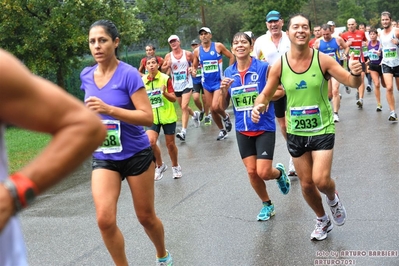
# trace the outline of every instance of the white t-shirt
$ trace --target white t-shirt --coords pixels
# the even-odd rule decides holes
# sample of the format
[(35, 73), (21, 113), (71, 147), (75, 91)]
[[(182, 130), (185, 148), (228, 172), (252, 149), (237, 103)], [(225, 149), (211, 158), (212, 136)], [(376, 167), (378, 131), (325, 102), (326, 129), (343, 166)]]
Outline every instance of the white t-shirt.
[[(26, 249), (19, 220), (17, 216), (13, 216), (8, 222), (6, 226), (3, 230), (0, 235), (0, 266), (23, 266), (28, 265), (27, 260)], [(6, 179), (8, 175), (8, 164), (4, 140), (4, 126), (0, 123), (0, 182)]]
[(282, 37), (280, 38), (278, 46), (275, 45), (272, 40), (270, 30), (267, 33), (257, 38), (254, 45), (254, 53), (256, 58), (261, 60), (266, 61), (272, 66), (276, 61), (290, 49), (290, 41), (286, 33), (281, 31)]

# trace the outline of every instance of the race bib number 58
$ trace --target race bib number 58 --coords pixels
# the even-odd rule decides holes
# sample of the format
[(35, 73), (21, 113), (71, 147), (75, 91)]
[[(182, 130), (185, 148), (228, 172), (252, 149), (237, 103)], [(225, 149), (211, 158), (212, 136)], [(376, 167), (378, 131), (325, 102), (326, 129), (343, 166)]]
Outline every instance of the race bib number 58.
[(120, 121), (118, 120), (102, 120), (102, 123), (106, 126), (107, 132), (106, 138), (102, 144), (95, 152), (102, 152), (105, 154), (116, 153), (121, 152), (123, 148), (122, 147), (120, 139), (121, 130), (120, 127)]

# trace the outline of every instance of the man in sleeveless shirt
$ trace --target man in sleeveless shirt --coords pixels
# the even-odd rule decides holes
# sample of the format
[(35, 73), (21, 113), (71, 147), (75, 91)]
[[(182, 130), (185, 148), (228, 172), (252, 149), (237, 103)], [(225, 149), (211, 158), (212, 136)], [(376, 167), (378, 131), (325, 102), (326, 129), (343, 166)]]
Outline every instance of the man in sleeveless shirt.
[(383, 28), (379, 35), (382, 46), (382, 53), (383, 57), (381, 62), (382, 66), (383, 79), (384, 79), (386, 86), (386, 96), (387, 100), (390, 110), (390, 114), (388, 120), (393, 122), (398, 121), (397, 115), (395, 111), (395, 102), (393, 90), (393, 79), (395, 79), (398, 90), (399, 88), (399, 51), (398, 47), (399, 43), (399, 28), (392, 27), (392, 23), (391, 14), (385, 11), (381, 13), (381, 24)]
[(331, 106), (328, 100), (328, 77), (332, 76), (342, 83), (352, 87), (360, 86), (362, 67), (358, 60), (353, 60), (354, 54), (352, 53), (349, 62), (351, 73), (341, 67), (339, 63), (331, 57), (307, 46), (311, 35), (311, 27), (309, 19), (301, 15), (295, 15), (289, 19), (287, 34), (291, 43), (291, 48), (282, 58), (275, 63), (271, 69), (266, 86), (255, 102), (251, 117), (254, 122), (259, 121), (260, 114), (265, 111), (277, 88), (281, 83), (286, 91), (287, 101), (287, 148), (293, 158), (295, 166), (300, 182), (303, 196), (316, 215), (317, 219), (315, 228), (311, 235), (312, 240), (325, 240), (328, 232), (334, 228), (329, 216), (324, 209), (320, 192), (326, 195), (326, 200), (330, 208), (333, 222), (338, 225), (344, 225), (346, 218), (346, 211), (336, 192), (335, 183), (331, 176), (331, 172), (335, 134), (335, 126)]
[[(220, 86), (223, 75), (223, 55), (229, 58), (229, 66), (235, 62), (235, 56), (220, 42), (211, 42), (212, 36), (211, 30), (207, 27), (202, 27), (199, 31), (199, 36), (201, 41), (201, 45), (193, 51), (194, 58), (193, 61), (192, 73), (195, 77), (198, 65), (200, 65), (202, 69), (202, 84), (204, 89), (205, 101), (209, 106), (213, 120), (219, 129), (220, 131), (216, 140), (224, 140), (227, 136), (227, 132), (230, 132), (232, 128), (232, 124), (228, 113), (221, 109), (220, 110), (219, 103)], [(223, 127), (222, 119), (224, 123)]]
[[(341, 37), (332, 37), (332, 33), (331, 26), (327, 24), (323, 24), (321, 28), (322, 30), (322, 38), (318, 39), (315, 43), (313, 47), (335, 59), (340, 64), (340, 47), (345, 48), (345, 54), (348, 54), (349, 48)], [(332, 101), (334, 116), (334, 122), (339, 122), (339, 117), (338, 113), (340, 106), (340, 95), (339, 91), (340, 83), (336, 79), (332, 77), (329, 81), (329, 90), (332, 94)]]
[(189, 117), (191, 115), (197, 128), (199, 124), (199, 112), (194, 112), (189, 106), (190, 99), (192, 92), (193, 84), (191, 74), (189, 71), (192, 63), (193, 57), (191, 52), (181, 48), (180, 40), (177, 35), (172, 35), (167, 39), (172, 51), (165, 56), (164, 62), (161, 68), (163, 73), (170, 73), (177, 100), (182, 111), (182, 128), (180, 132), (175, 135), (182, 141), (185, 141)]
[[(30, 205), (36, 196), (42, 193), (66, 176), (82, 163), (103, 141), (105, 137), (105, 129), (97, 115), (60, 88), (45, 80), (30, 73), (15, 57), (0, 49), (0, 71), (1, 75), (0, 82), (0, 156), (0, 266), (28, 266), (26, 250), (19, 219), (17, 212)], [(44, 150), (30, 163), (9, 177), (4, 137), (6, 124), (13, 124), (25, 129), (51, 134), (52, 139)]]

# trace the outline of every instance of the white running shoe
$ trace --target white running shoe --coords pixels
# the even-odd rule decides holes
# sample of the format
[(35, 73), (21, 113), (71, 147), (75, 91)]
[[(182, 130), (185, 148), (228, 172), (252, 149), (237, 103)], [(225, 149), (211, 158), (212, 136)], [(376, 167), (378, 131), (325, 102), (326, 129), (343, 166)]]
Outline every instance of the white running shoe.
[(182, 175), (181, 166), (179, 165), (177, 166), (172, 166), (173, 176), (174, 179), (178, 179), (182, 177)]
[(154, 180), (157, 181), (161, 180), (163, 178), (163, 174), (167, 169), (168, 168), (166, 164), (163, 162), (162, 161), (162, 165), (158, 167), (155, 168), (155, 175)]
[(192, 119), (194, 123), (194, 125), (196, 128), (199, 127), (200, 123), (200, 112), (198, 111), (194, 111), (194, 116), (193, 114)]
[[(347, 216), (346, 211), (337, 193), (336, 194), (338, 198), (338, 202), (333, 206), (330, 206), (330, 208), (332, 215), (333, 221), (336, 225), (340, 226), (344, 224)], [(329, 199), (326, 196), (327, 200)]]
[(316, 219), (316, 223), (314, 231), (311, 234), (311, 240), (323, 240), (327, 238), (327, 233), (331, 231), (333, 229), (333, 225), (328, 217), (325, 221), (322, 221), (318, 219)]
[(333, 115), (334, 119), (334, 122), (339, 122), (340, 121), (339, 118), (338, 114), (334, 113)]

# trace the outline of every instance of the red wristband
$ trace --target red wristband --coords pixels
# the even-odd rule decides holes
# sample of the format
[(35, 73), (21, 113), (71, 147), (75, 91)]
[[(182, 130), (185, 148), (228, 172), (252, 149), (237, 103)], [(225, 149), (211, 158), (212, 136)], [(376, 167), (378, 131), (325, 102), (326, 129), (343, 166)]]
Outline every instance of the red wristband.
[(16, 189), (17, 195), (17, 199), (19, 202), (22, 208), (24, 208), (31, 204), (34, 199), (39, 193), (39, 191), (35, 183), (30, 179), (26, 177), (20, 173), (15, 173), (9, 177), (9, 181), (10, 179), (14, 184)]

